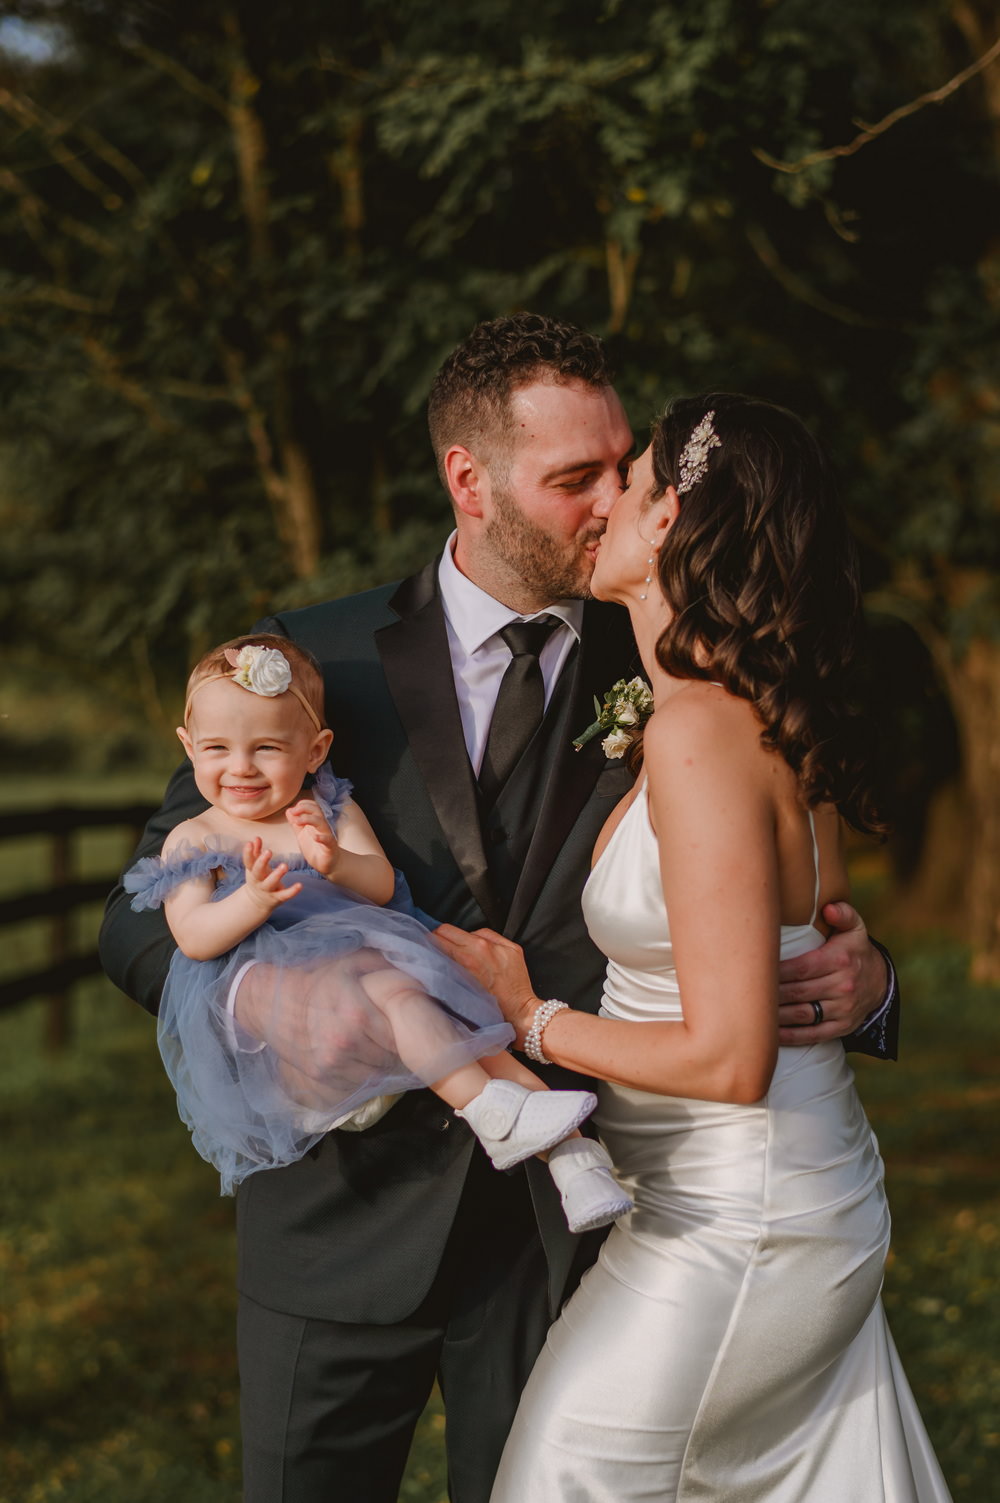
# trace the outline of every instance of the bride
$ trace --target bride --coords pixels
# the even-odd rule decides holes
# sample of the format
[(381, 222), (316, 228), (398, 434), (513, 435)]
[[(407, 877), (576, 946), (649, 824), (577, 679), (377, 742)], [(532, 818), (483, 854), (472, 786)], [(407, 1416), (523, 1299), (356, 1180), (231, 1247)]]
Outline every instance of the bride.
[(491, 1503), (694, 1503), (939, 1503), (949, 1496), (891, 1341), (879, 1296), (890, 1231), (880, 1157), (839, 1042), (782, 1050), (777, 1039), (777, 962), (822, 944), (821, 906), (847, 895), (840, 821), (868, 831), (881, 828), (870, 797), (848, 685), (856, 657), (860, 606), (855, 556), (825, 459), (793, 415), (756, 399), (720, 394), (676, 401), (661, 419), (609, 517), (593, 580), (593, 594), (628, 606), (655, 703), (642, 737), (640, 778), (602, 831), (583, 902), (589, 930), (610, 961), (599, 1018), (535, 997), (518, 947), (488, 930), (472, 937), (446, 925), (437, 935), (497, 996), (528, 1053), (603, 1080), (595, 1121), (636, 1208), (619, 1223), (552, 1330), (523, 1395)]

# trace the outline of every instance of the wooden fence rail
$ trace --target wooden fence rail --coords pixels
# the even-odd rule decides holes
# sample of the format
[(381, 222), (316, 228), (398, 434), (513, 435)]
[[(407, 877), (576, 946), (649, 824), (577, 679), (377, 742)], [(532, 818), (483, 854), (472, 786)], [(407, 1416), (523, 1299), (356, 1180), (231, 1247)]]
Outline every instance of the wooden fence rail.
[(33, 970), (0, 980), (0, 1012), (31, 999), (46, 998), (48, 1002), (46, 1029), (46, 1046), (54, 1050), (64, 1048), (70, 1036), (70, 992), (76, 982), (101, 971), (97, 948), (74, 952), (71, 933), (71, 915), (80, 907), (103, 900), (117, 880), (118, 870), (99, 877), (80, 878), (76, 874), (75, 834), (82, 829), (120, 827), (127, 832), (128, 844), (123, 840), (123, 861), (134, 847), (142, 829), (153, 810), (150, 805), (132, 803), (112, 806), (86, 807), (58, 805), (43, 810), (0, 812), (0, 841), (39, 836), (50, 838), (49, 887), (0, 899), (0, 929), (34, 919), (49, 919), (50, 962)]

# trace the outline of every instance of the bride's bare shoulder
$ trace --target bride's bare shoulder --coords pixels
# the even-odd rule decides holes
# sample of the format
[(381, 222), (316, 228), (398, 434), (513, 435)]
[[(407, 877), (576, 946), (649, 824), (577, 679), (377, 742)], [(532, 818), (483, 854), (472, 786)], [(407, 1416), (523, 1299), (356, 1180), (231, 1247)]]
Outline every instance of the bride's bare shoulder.
[(688, 683), (659, 706), (645, 727), (643, 747), (654, 824), (661, 820), (679, 821), (686, 827), (719, 815), (726, 830), (742, 820), (755, 837), (773, 815), (774, 806), (791, 771), (761, 743), (762, 726), (750, 704), (713, 684)]
[(730, 693), (717, 684), (689, 680), (664, 700), (648, 721), (644, 733), (644, 753), (667, 757), (674, 761), (678, 756), (692, 759), (740, 756), (745, 757), (755, 753), (760, 747), (761, 725), (750, 703)]

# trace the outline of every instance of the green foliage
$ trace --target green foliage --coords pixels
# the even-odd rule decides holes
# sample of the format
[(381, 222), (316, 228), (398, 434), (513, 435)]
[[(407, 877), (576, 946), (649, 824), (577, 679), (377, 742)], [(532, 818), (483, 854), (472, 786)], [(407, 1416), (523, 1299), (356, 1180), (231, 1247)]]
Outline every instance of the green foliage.
[(449, 522), (426, 442), (422, 402), (439, 360), (478, 318), (525, 305), (570, 318), (609, 336), (637, 430), (673, 391), (746, 388), (788, 403), (816, 426), (838, 458), (883, 608), (903, 611), (950, 651), (996, 629), (998, 397), (994, 361), (1000, 315), (996, 125), (980, 80), (901, 121), (853, 155), (786, 173), (771, 166), (837, 144), (968, 65), (972, 46), (940, 1), (682, 0), (639, 6), (624, 0), (539, 0), (528, 13), (502, 0), (469, 8), (370, 0), (346, 8), (303, 0), (290, 27), (279, 10), (233, 1), (19, 0), (12, 12), (61, 31), (63, 47), (43, 60), (0, 59), (0, 316), (5, 330), (0, 360), (0, 624), (29, 662), (100, 662), (122, 696), (147, 673), (177, 681), (196, 652), (275, 605), (366, 585), (438, 546)]

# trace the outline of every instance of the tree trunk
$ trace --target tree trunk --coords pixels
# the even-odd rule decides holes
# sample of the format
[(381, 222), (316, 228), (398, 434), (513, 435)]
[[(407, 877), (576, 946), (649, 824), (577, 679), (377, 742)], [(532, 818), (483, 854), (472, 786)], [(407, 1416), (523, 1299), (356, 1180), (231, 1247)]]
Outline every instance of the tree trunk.
[(979, 981), (1000, 982), (1000, 642), (977, 637), (961, 659), (951, 664), (952, 704), (961, 736), (965, 783), (972, 811), (967, 890), (970, 938), (973, 948), (972, 976)]
[(382, 447), (378, 445), (374, 450), (372, 465), (372, 482), (371, 486), (373, 530), (376, 536), (383, 539), (391, 535), (393, 528), (393, 520), (389, 494), (389, 480)]
[(341, 146), (327, 157), (330, 172), (340, 191), (345, 252), (348, 261), (357, 262), (362, 256), (362, 236), (365, 226), (364, 180), (362, 151), (363, 135), (363, 116), (359, 108), (348, 114), (343, 126)]
[(639, 249), (625, 251), (621, 239), (608, 238), (605, 243), (610, 308), (608, 326), (609, 333), (620, 333), (623, 329), (631, 301), (639, 258)]
[[(952, 0), (951, 11), (952, 18), (965, 39), (973, 58), (982, 57), (996, 41), (996, 11), (992, 2), (984, 7), (973, 0)], [(998, 156), (1000, 156), (1000, 68), (994, 65), (983, 70), (978, 80), (987, 114), (990, 120)]]
[[(309, 578), (315, 571), (319, 561), (322, 528), (318, 493), (310, 459), (297, 428), (290, 364), (290, 341), (277, 314), (273, 314), (268, 342), (273, 370), (272, 401), (265, 435), (260, 430), (261, 413), (255, 402), (239, 404), (256, 420), (248, 422), (249, 437), (275, 517), (277, 528), (296, 578)], [(244, 214), (248, 230), (251, 262), (259, 289), (269, 296), (276, 270), (270, 223), (271, 205), (267, 169), (267, 142), (261, 117), (253, 103), (259, 86), (244, 52), (241, 29), (235, 8), (224, 12), (223, 21), (230, 45), (229, 116)]]
[(886, 907), (885, 919), (880, 911), (872, 914), (872, 928), (887, 923), (888, 927), (901, 929), (908, 933), (948, 934), (960, 942), (968, 941), (969, 921), (967, 885), (969, 876), (969, 852), (971, 823), (968, 793), (964, 785), (952, 781), (938, 788), (933, 794), (923, 817), (918, 866), (903, 876), (894, 870), (892, 874), (895, 879)]

